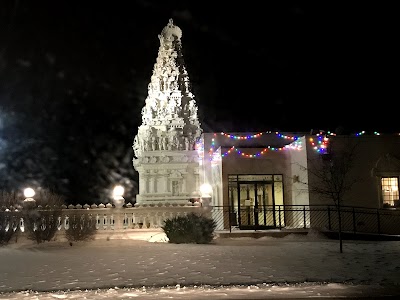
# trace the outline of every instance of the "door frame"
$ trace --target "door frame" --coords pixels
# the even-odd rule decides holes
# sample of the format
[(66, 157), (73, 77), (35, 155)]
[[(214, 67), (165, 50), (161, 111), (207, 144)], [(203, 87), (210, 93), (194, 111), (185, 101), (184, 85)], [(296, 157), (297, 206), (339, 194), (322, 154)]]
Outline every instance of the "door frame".
[[(228, 174), (228, 198), (230, 217), (230, 226), (236, 226), (240, 229), (266, 229), (277, 228), (279, 227), (277, 215), (278, 212), (277, 207), (281, 207), (283, 204), (283, 174)], [(253, 207), (246, 208), (246, 207), (240, 205), (244, 199), (241, 196), (240, 185), (253, 185), (253, 190), (255, 200)], [(258, 197), (258, 189), (261, 184), (269, 187), (264, 190), (262, 198), (263, 204), (260, 203)], [(267, 206), (264, 204), (266, 199), (265, 197), (269, 197)], [(276, 201), (277, 194), (279, 198), (278, 205)], [(249, 193), (245, 196), (249, 199)], [(247, 211), (248, 210), (250, 214), (246, 215)], [(279, 211), (279, 216), (281, 219), (281, 214)], [(245, 213), (242, 218), (241, 213)]]

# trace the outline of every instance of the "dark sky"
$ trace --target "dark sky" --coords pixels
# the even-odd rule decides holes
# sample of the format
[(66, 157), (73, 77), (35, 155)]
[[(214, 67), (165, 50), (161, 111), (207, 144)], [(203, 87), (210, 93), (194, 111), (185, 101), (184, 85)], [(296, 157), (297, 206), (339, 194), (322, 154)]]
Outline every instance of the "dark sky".
[[(393, 2), (307, 1), (157, 1), (153, 0), (107, 1), (0, 1), (0, 53), (8, 68), (24, 68), (35, 70), (34, 77), (49, 82), (56, 81), (52, 87), (57, 86), (59, 96), (63, 93), (76, 93), (75, 101), (84, 101), (98, 112), (112, 114), (128, 123), (134, 133), (141, 120), (139, 112), (143, 106), (159, 45), (158, 35), (171, 17), (183, 32), (183, 51), (204, 131), (308, 131), (312, 129), (334, 130), (341, 126), (350, 132), (369, 131), (400, 132), (399, 110), (396, 106), (399, 100), (398, 85), (398, 23)], [(4, 97), (0, 102), (18, 109), (18, 104)], [(75, 81), (79, 82), (80, 94), (73, 90)], [(33, 92), (31, 99), (36, 103), (41, 101)], [(86, 88), (81, 82), (96, 82)], [(52, 65), (49, 73), (45, 65)]]

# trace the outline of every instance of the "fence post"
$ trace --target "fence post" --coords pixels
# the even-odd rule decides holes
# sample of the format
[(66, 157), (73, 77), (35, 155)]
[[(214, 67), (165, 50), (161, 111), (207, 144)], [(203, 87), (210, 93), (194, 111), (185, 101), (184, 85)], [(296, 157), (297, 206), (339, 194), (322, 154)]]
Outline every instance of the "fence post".
[(278, 208), (279, 218), (279, 229), (281, 230), (282, 229), (281, 222), (281, 207), (279, 204)]
[(331, 227), (332, 229), (331, 224), (331, 219), (330, 206), (328, 206), (328, 211), (327, 209), (328, 213), (328, 227), (329, 231), (331, 231)]
[(306, 223), (306, 208), (307, 207), (303, 206), (303, 223), (304, 221), (303, 225), (304, 223), (303, 228), (306, 229), (307, 228)]
[(233, 207), (229, 206), (228, 213), (229, 230), (230, 234), (231, 232), (232, 222), (231, 215), (233, 211)]
[(381, 231), (380, 228), (380, 218), (379, 209), (377, 209), (377, 223), (378, 229), (378, 233), (379, 235)]
[(254, 231), (257, 231), (258, 225), (258, 206), (255, 206), (253, 209), (254, 226)]
[(355, 209), (353, 206), (352, 210), (353, 228), (353, 232), (355, 235), (356, 231), (356, 218), (355, 213)]

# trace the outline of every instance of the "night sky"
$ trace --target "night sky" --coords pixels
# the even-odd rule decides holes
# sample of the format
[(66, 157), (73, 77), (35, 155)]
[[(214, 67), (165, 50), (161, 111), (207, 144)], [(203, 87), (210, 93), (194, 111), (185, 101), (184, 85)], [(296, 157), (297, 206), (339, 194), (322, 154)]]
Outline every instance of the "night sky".
[(11, 1), (0, 1), (0, 190), (18, 190), (27, 185), (48, 188), (66, 197), (69, 203), (91, 203), (109, 200), (110, 189), (117, 183), (125, 185), (128, 200), (138, 193), (138, 176), (132, 165), (132, 144), (141, 120), (141, 114), (159, 47), (158, 36), (170, 18), (183, 30), (182, 44), (185, 61), (199, 110), (199, 116), (204, 132), (260, 132), (269, 131), (292, 132), (309, 132), (313, 129), (352, 134), (362, 131), (394, 134), (400, 132), (398, 102), (398, 75), (399, 69), (397, 12), (392, 2), (260, 1), (156, 1), (152, 0), (108, 1)]
[[(75, 101), (86, 102), (88, 107), (95, 105), (96, 117), (111, 114), (124, 119), (130, 130), (135, 131), (141, 120), (139, 112), (144, 103), (159, 45), (158, 35), (171, 17), (183, 32), (182, 40), (184, 55), (204, 131), (308, 131), (312, 129), (334, 130), (341, 126), (350, 131), (372, 130), (394, 132), (399, 132), (398, 111), (392, 107), (399, 99), (395, 84), (398, 47), (391, 4), (334, 2), (250, 1), (245, 3), (228, 1), (153, 1), (142, 0), (114, 2), (69, 1), (3, 1), (0, 8), (1, 30), (0, 49), (10, 68), (13, 64), (35, 70), (35, 80), (53, 80), (61, 90), (65, 82), (65, 91), (77, 89), (72, 81), (88, 81), (86, 87), (80, 85)], [(53, 66), (52, 73), (45, 69), (45, 64)], [(32, 96), (32, 101), (42, 101)], [(119, 110), (126, 113), (118, 116)]]

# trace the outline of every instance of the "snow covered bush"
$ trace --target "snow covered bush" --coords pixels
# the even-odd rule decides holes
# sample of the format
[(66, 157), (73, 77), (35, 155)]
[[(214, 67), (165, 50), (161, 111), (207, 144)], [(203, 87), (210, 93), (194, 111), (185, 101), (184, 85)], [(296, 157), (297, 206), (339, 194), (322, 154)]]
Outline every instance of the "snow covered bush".
[(62, 213), (62, 206), (64, 202), (61, 196), (49, 191), (45, 190), (39, 193), (35, 198), (35, 203), (29, 206), (25, 206), (23, 209), (24, 226), (27, 234), (27, 238), (36, 241), (38, 244), (47, 241), (51, 241), (54, 237), (58, 230), (58, 226), (60, 222)]
[(17, 233), (19, 222), (18, 223), (19, 217), (19, 212), (14, 210), (18, 204), (14, 193), (4, 192), (6, 191), (0, 191), (0, 246), (8, 244), (12, 237), (16, 235)]
[(213, 219), (200, 215), (194, 213), (190, 213), (185, 216), (177, 216), (170, 219), (165, 220), (163, 225), (161, 227), (168, 238), (170, 243), (174, 243), (178, 244), (183, 243), (187, 243), (208, 244), (213, 240), (214, 236), (214, 232), (216, 227), (216, 223)]
[(80, 214), (76, 213), (69, 216), (68, 221), (68, 228), (65, 232), (67, 240), (71, 243), (77, 241), (85, 241), (94, 239), (97, 231), (96, 226), (96, 221), (95, 217), (90, 214), (84, 213)]

